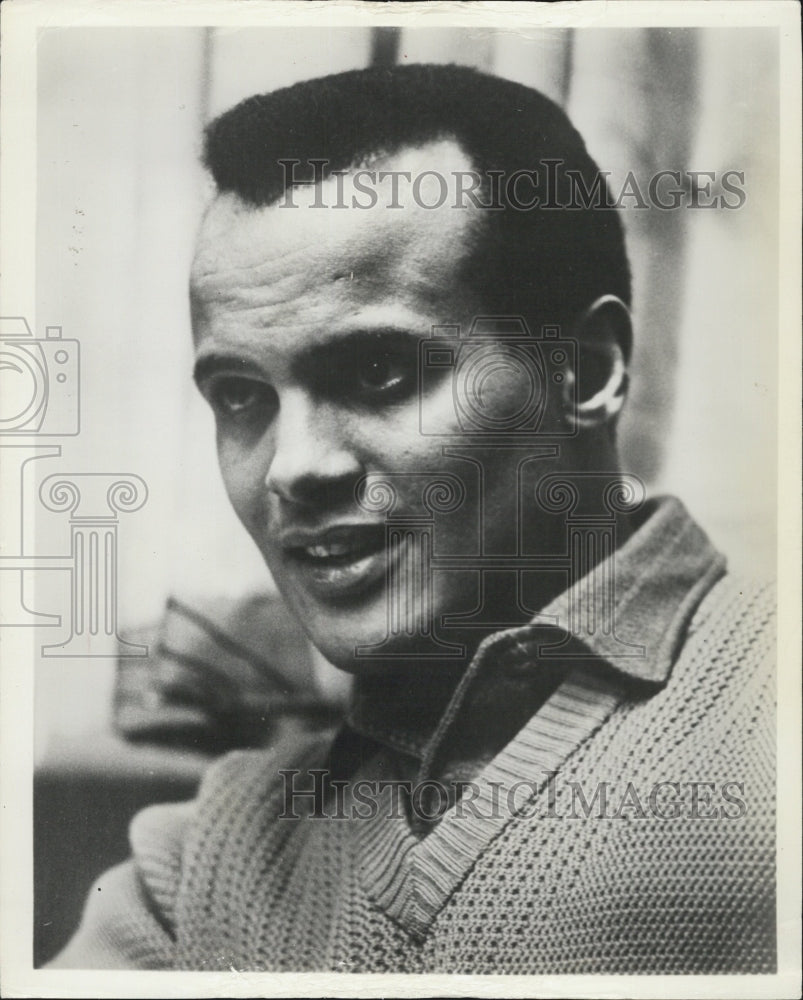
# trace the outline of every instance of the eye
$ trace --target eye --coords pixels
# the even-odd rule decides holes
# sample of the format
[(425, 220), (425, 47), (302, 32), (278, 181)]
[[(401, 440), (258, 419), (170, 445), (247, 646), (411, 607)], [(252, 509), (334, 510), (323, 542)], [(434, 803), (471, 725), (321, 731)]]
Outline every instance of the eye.
[(399, 364), (394, 364), (394, 358), (386, 356), (372, 359), (363, 364), (358, 373), (359, 380), (368, 390), (383, 390), (396, 384), (405, 376)]
[(392, 401), (400, 399), (414, 391), (417, 377), (417, 353), (395, 348), (378, 348), (372, 346), (356, 353), (350, 366), (353, 389), (357, 398), (369, 401)]
[(237, 376), (222, 376), (213, 380), (206, 388), (205, 394), (216, 413), (224, 417), (234, 418), (248, 416), (274, 407), (275, 392), (267, 385), (254, 379), (250, 379)]

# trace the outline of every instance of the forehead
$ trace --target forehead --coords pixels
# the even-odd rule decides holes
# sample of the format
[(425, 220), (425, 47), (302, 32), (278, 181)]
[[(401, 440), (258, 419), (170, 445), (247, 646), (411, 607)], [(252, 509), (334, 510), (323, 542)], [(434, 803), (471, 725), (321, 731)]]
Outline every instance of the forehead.
[[(469, 158), (454, 140), (446, 139), (403, 149), (393, 155), (380, 157), (370, 164), (370, 177), (352, 170), (339, 177), (331, 176), (320, 184), (294, 187), (292, 197), (264, 207), (254, 207), (228, 193), (218, 196), (207, 211), (200, 232), (190, 280), (195, 304), (214, 308), (229, 302), (263, 304), (276, 307), (302, 293), (309, 294), (313, 283), (318, 290), (341, 281), (363, 296), (385, 293), (394, 286), (401, 296), (437, 297), (454, 281), (458, 266), (471, 250), (479, 211), (459, 196), (459, 176), (473, 169)], [(375, 205), (365, 192), (366, 185), (376, 193)]]

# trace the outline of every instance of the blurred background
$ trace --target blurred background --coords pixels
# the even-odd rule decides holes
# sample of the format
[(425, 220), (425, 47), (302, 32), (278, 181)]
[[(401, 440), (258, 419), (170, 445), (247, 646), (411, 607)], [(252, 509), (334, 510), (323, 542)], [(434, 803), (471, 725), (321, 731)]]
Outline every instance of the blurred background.
[[(623, 213), (635, 281), (633, 389), (620, 432), (625, 468), (643, 477), (652, 491), (678, 493), (737, 568), (772, 576), (775, 568), (778, 182), (778, 39), (776, 29), (420, 29), (130, 28), (44, 29), (38, 51), (38, 190), (36, 315), (26, 317), (39, 337), (50, 324), (81, 343), (81, 433), (61, 440), (63, 456), (30, 463), (31, 491), (53, 471), (132, 473), (146, 482), (149, 496), (141, 510), (120, 517), (118, 595), (121, 630), (167, 650), (177, 633), (196, 632), (247, 672), (249, 652), (220, 645), (220, 635), (247, 603), (258, 660), (263, 597), (271, 585), (260, 557), (231, 512), (217, 471), (212, 416), (192, 385), (187, 279), (196, 229), (211, 188), (198, 162), (203, 124), (244, 97), (335, 71), (394, 62), (458, 62), (539, 88), (565, 108), (616, 192), (632, 170), (644, 191), (658, 170), (744, 171), (746, 200), (740, 210), (629, 208)], [(115, 771), (142, 784), (107, 823), (94, 863), (124, 853), (126, 816), (145, 799), (189, 793), (202, 763), (201, 744), (152, 755), (140, 739), (134, 764), (97, 736), (120, 721), (120, 666), (112, 659), (43, 659), (37, 666), (37, 749), (43, 802), (48, 802), (39, 869), (38, 947), (40, 958), (53, 951), (75, 904), (57, 875), (59, 827), (87, 767), (93, 775), (80, 808), (97, 809), (99, 785)], [(322, 705), (338, 703), (344, 685), (325, 665), (299, 652), (290, 688), (316, 691)], [(65, 615), (64, 573), (25, 574), (26, 606)], [(64, 533), (64, 519), (42, 513), (41, 532)], [(188, 712), (185, 731), (201, 733), (203, 720)], [(47, 629), (49, 642), (58, 642), (69, 623)], [(137, 662), (127, 661), (135, 701)], [(137, 712), (128, 715), (129, 736), (141, 722)], [(67, 766), (73, 780), (59, 785)]]

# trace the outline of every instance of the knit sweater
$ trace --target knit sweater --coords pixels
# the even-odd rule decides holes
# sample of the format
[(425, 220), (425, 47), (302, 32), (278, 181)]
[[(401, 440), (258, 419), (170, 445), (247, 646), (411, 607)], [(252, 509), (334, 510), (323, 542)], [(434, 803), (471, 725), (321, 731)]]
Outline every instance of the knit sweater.
[[(194, 803), (146, 809), (131, 825), (132, 859), (103, 876), (92, 890), (81, 928), (54, 966), (79, 968), (533, 974), (769, 973), (775, 970), (773, 593), (724, 574), (723, 562), (677, 502), (667, 500), (617, 555), (617, 636), (588, 636), (558, 665), (563, 674), (541, 705), (438, 819), (417, 830), (410, 817), (411, 789), (397, 786), (399, 738), (363, 731), (315, 738), (301, 745), (227, 755), (211, 768)], [(465, 682), (423, 754), (422, 781), (449, 772), (434, 766), (484, 703), (472, 695), (471, 678), (490, 678), (493, 689), (558, 657), (540, 631), (526, 627), (492, 637), (481, 646)], [(326, 785), (317, 797), (299, 795), (336, 770), (350, 760), (344, 784)], [(564, 597), (551, 608), (560, 620)]]

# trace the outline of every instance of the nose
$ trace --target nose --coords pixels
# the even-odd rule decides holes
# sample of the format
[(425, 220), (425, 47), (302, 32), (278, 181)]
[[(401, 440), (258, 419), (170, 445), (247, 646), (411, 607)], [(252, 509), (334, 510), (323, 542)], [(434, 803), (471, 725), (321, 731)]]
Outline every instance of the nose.
[(328, 505), (350, 498), (354, 486), (362, 473), (361, 464), (342, 426), (329, 407), (321, 406), (305, 392), (295, 390), (284, 394), (280, 399), (279, 409), (274, 426), (273, 451), (265, 480), (267, 489), (285, 501), (302, 505)]

